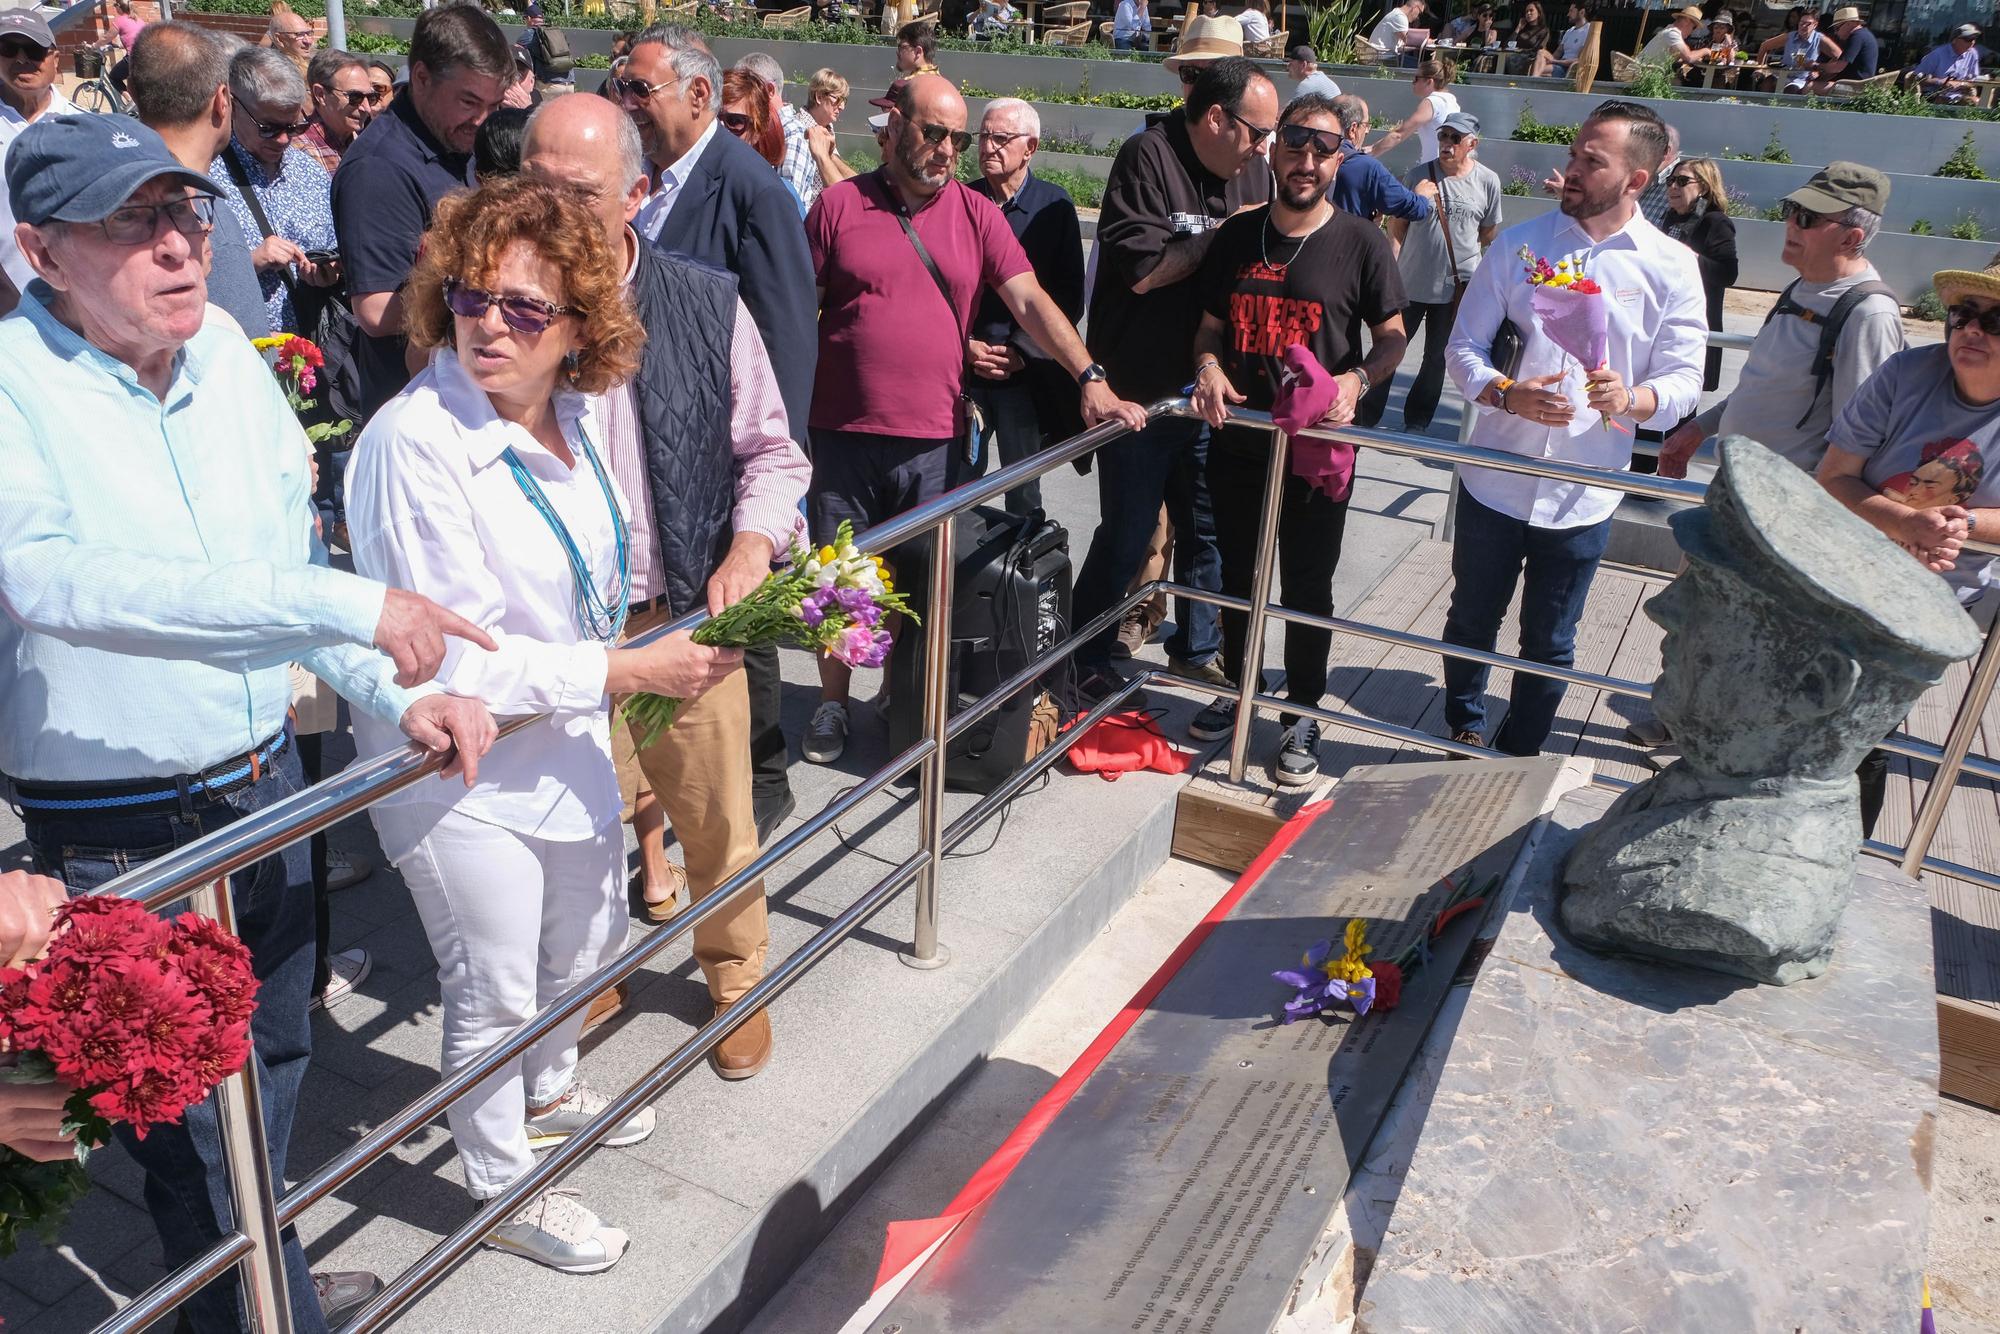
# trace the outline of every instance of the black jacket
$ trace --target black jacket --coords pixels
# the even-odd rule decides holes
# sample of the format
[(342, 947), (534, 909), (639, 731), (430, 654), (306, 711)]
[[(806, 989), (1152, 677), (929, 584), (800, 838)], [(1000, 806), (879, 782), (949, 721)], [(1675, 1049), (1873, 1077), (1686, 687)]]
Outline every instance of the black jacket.
[(736, 275), (741, 295), (763, 339), (785, 403), (793, 437), (804, 444), (817, 355), (816, 279), (797, 204), (771, 165), (737, 137), (719, 128), (698, 160), (654, 243), (663, 251), (685, 255)]

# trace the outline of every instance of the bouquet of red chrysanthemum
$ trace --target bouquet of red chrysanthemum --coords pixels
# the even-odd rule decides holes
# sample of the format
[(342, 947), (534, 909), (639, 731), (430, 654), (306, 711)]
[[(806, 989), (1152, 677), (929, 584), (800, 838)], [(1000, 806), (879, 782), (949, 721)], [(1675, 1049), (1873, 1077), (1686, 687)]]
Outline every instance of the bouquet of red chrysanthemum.
[[(320, 348), (310, 340), (295, 334), (282, 333), (252, 340), (253, 346), (260, 351), (273, 353), (273, 369), (295, 413), (302, 413), (312, 406), (310, 396), (317, 387), (319, 371), (324, 367), (324, 356)], [(342, 436), (350, 430), (352, 423), (344, 420), (336, 423), (312, 423), (304, 427), (309, 441), (316, 445), (326, 439)]]
[(47, 954), (26, 968), (0, 971), (0, 1061), (0, 1080), (16, 1083), (60, 1082), (71, 1089), (64, 1126), (79, 1148), (73, 1162), (40, 1163), (0, 1146), (0, 1257), (11, 1253), (24, 1229), (52, 1238), (74, 1200), (89, 1188), (82, 1162), (90, 1149), (109, 1142), (114, 1122), (128, 1124), (140, 1139), (155, 1125), (173, 1123), (249, 1059), (249, 1029), (258, 985), (244, 944), (209, 919), (186, 913), (169, 923), (116, 896), (85, 896), (63, 906)]

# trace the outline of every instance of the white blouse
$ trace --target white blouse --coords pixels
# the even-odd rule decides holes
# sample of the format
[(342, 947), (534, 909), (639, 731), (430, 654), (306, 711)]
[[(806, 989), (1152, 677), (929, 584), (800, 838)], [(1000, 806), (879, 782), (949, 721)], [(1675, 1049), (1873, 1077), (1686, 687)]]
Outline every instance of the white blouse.
[[(576, 464), (567, 467), (519, 425), (503, 420), (447, 347), (363, 430), (347, 472), (347, 511), (357, 571), (394, 587), (419, 592), (483, 627), (499, 646), (495, 653), (451, 637), (436, 684), (449, 692), (479, 698), (498, 716), (545, 713), (551, 718), (504, 739), (481, 762), (479, 782), (468, 791), (459, 779), (423, 781), (390, 800), (451, 810), (522, 834), (560, 842), (588, 839), (617, 823), (622, 806), (609, 743), (606, 645), (585, 638), (579, 626), (570, 560), (547, 520), (529, 501), (503, 454), (511, 446), (584, 556), (607, 606), (618, 607), (618, 562), (613, 518), (598, 476), (581, 448), (583, 397), (559, 391), (554, 408)], [(356, 713), (357, 744), (364, 757), (393, 748), (404, 740), (399, 731)], [(622, 515), (630, 512), (613, 478), (611, 491)], [(393, 860), (409, 854), (412, 846), (383, 849)]]

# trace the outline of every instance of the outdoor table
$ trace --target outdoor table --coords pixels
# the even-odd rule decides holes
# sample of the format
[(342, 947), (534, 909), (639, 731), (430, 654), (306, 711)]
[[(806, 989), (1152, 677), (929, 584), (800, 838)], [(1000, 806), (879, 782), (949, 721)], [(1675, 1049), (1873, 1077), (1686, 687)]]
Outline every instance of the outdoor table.
[(1762, 68), (1756, 59), (1739, 59), (1726, 62), (1704, 62), (1702, 71), (1704, 87), (1710, 89), (1717, 87), (1719, 77), (1726, 71), (1730, 74), (1729, 82), (1723, 85), (1725, 89), (1740, 88), (1742, 72)]
[(1432, 48), (1448, 56), (1460, 65), (1475, 73), (1498, 73), (1498, 58), (1508, 53), (1501, 47), (1473, 47), (1461, 44), (1433, 43)]

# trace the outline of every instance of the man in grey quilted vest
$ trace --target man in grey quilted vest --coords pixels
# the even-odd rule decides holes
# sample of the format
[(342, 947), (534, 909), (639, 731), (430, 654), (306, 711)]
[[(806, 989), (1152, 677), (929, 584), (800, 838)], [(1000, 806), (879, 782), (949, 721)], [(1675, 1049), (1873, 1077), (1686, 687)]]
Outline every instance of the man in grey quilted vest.
[[(628, 634), (639, 633), (702, 604), (716, 612), (753, 591), (797, 535), (811, 466), (789, 431), (786, 409), (763, 342), (731, 275), (644, 245), (630, 225), (650, 187), (641, 141), (630, 117), (605, 99), (573, 97), (546, 102), (530, 121), (523, 149), (523, 171), (579, 190), (603, 225), (614, 252), (627, 255), (627, 286), (648, 336), (638, 375), (593, 400), (588, 420), (630, 505), (632, 599)], [(672, 726), (641, 752), (621, 719), (613, 731), (630, 818), (640, 817), (635, 800), (641, 773), (685, 852), (685, 877), (696, 902), (746, 866), (760, 850), (751, 792), (749, 696), (740, 671), (685, 708)], [(761, 979), (768, 938), (762, 884), (742, 890), (739, 903), (695, 927), (694, 950), (719, 1013)], [(747, 1079), (763, 1068), (773, 1047), (768, 1017), (760, 1011), (735, 1029), (711, 1054), (713, 1068), (725, 1079)], [(677, 883), (657, 851), (645, 887), (648, 916), (663, 921), (675, 912)]]

